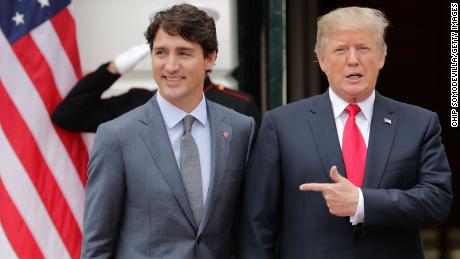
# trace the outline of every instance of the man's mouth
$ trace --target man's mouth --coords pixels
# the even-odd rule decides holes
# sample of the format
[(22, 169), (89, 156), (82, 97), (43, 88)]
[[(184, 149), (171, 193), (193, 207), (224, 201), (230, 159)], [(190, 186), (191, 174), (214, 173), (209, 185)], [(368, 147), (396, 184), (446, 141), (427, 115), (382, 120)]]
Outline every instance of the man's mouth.
[(185, 79), (185, 77), (181, 76), (163, 76), (163, 79), (165, 79), (169, 81), (179, 81)]
[(345, 77), (352, 80), (356, 80), (359, 79), (363, 77), (363, 75), (359, 73), (352, 73), (348, 75)]

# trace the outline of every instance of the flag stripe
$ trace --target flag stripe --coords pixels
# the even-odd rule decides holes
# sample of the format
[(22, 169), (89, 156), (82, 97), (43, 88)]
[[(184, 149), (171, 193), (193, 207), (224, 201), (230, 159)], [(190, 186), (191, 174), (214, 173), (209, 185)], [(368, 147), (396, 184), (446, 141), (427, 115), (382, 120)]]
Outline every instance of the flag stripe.
[(40, 50), (51, 70), (53, 72), (52, 75), (55, 80), (60, 96), (66, 96), (69, 91), (77, 83), (77, 77), (74, 71), (74, 69), (55, 31), (51, 22), (47, 21), (42, 24), (32, 31), (31, 34), (33, 40)]
[[(56, 84), (54, 80), (53, 74), (48, 64), (30, 35), (26, 35), (19, 40), (13, 45), (13, 49), (28, 75), (32, 80), (46, 107), (48, 115), (49, 116), (62, 99), (58, 93)], [(56, 127), (56, 131), (65, 147), (74, 165), (78, 172), (82, 183), (85, 184), (87, 176), (86, 169), (88, 159), (88, 155), (84, 147), (84, 143), (79, 134), (66, 131)]]
[(44, 257), (23, 219), (13, 203), (6, 190), (1, 177), (0, 178), (0, 203), (2, 207), (0, 211), (0, 219), (1, 223), (0, 230), (2, 232), (1, 226), (5, 228), (5, 235), (7, 235), (11, 246), (7, 247), (3, 247), (4, 244), (2, 239), (3, 233), (0, 233), (0, 258), (35, 258), (39, 259)]
[(51, 221), (47, 210), (43, 205), (42, 201), (36, 191), (35, 187), (28, 176), (23, 166), (16, 156), (1, 127), (0, 128), (0, 159), (2, 161), (8, 161), (8, 163), (0, 163), (0, 176), (4, 184), (5, 189), (9, 194), (14, 204), (22, 218), (28, 227), (37, 244), (45, 258), (71, 258), (54, 225)]
[[(0, 258), (7, 259), (17, 259), (18, 257), (12, 247), (8, 239), (7, 238), (2, 226), (2, 221), (0, 218)], [(0, 176), (0, 180), (1, 182), (1, 178)], [(1, 172), (0, 174), (1, 176)]]
[(10, 48), (8, 43), (0, 32), (0, 54), (3, 62), (0, 62), (0, 80), (2, 80), (6, 91), (16, 106), (25, 122), (35, 139), (42, 154), (51, 170), (73, 213), (78, 223), (80, 229), (82, 229), (83, 210), (84, 202), (84, 190), (83, 185), (65, 149), (59, 139), (52, 125), (51, 121), (44, 105), (36, 90), (25, 73), (16, 57)]
[(14, 259), (19, 258), (80, 258), (84, 199), (84, 188), (87, 177), (88, 150), (82, 134), (66, 131), (54, 125), (51, 121), (50, 116), (56, 106), (81, 77), (80, 62), (76, 40), (76, 23), (70, 9), (70, 0), (37, 2), (37, 1), (6, 0), (2, 2), (0, 26), (0, 258)]
[(3, 126), (4, 132), (17, 156), (23, 165), (49, 214), (67, 248), (74, 257), (79, 254), (80, 246), (80, 242), (82, 234), (72, 213), (55, 180), (38, 147), (34, 138), (23, 121), (15, 106), (5, 91), (3, 86), (0, 81), (0, 101), (3, 111), (0, 115), (0, 122)]
[[(42, 74), (42, 76), (48, 76), (54, 78), (60, 96), (65, 96), (75, 84), (78, 81), (73, 69), (72, 65), (67, 56), (51, 23), (50, 22), (46, 22), (41, 25), (31, 32), (32, 38), (39, 49), (40, 57), (44, 58), (49, 66), (51, 74), (47, 75)], [(87, 175), (87, 165), (89, 157), (82, 138), (80, 134), (63, 130), (59, 127), (55, 127), (62, 141), (70, 155), (75, 166), (84, 185), (86, 183)], [(49, 88), (52, 87), (51, 83), (46, 84), (40, 83), (47, 88), (42, 91), (48, 95), (41, 94), (43, 100), (49, 95), (47, 94), (52, 94)], [(52, 104), (52, 110), (47, 111), (51, 114), (57, 104)], [(24, 53), (28, 58), (28, 54), (33, 57), (33, 53), (30, 49), (31, 53)], [(30, 62), (28, 59), (21, 62)], [(31, 73), (40, 73), (38, 72), (28, 72)], [(58, 99), (61, 101), (62, 97)]]
[(13, 45), (12, 48), (25, 71), (28, 75), (41, 97), (48, 113), (61, 101), (51, 70), (34, 42), (29, 34), (24, 36)]
[[(5, 233), (2, 227), (1, 220), (0, 221), (0, 258), (9, 259), (17, 259), (18, 257), (12, 247), (8, 239), (7, 238)], [(0, 176), (0, 180), (1, 182), (1, 178)]]
[(88, 151), (89, 152), (91, 150), (94, 143), (95, 133), (83, 133), (82, 136), (83, 140)]
[(77, 43), (75, 39), (76, 31), (76, 25), (74, 20), (72, 16), (67, 8), (66, 8), (52, 18), (51, 21), (64, 48), (74, 68), (74, 70), (78, 78), (82, 78), (82, 74)]
[(75, 9), (72, 3), (70, 3), (67, 7), (66, 9), (68, 10), (69, 14), (73, 21), (74, 20), (75, 22)]

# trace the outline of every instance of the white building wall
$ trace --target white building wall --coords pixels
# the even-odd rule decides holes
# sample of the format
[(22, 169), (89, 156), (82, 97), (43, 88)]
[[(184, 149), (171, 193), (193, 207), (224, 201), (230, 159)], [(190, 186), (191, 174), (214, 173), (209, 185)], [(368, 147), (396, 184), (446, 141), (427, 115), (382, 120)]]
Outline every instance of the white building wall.
[[(159, 10), (167, 8), (175, 4), (189, 3), (218, 14), (216, 24), (219, 46), (218, 59), (211, 75), (212, 80), (232, 88), (237, 88), (237, 81), (229, 75), (238, 63), (237, 50), (236, 0), (202, 0), (198, 1), (146, 0), (73, 0), (73, 14), (76, 19), (78, 42), (83, 72), (87, 73), (94, 70), (102, 63), (110, 61), (118, 54), (126, 50), (131, 46), (146, 42), (143, 34), (149, 23), (150, 16)], [(140, 86), (152, 89), (157, 87), (152, 78), (150, 59), (147, 57), (135, 67), (135, 69), (119, 79), (106, 95), (115, 95), (128, 90), (132, 86)]]

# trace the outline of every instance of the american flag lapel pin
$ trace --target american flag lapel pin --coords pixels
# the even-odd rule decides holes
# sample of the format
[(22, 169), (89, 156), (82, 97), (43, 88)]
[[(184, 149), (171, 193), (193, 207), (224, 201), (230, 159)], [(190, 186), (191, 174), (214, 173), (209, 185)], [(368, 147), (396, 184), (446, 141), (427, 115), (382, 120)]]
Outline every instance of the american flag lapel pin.
[(384, 123), (387, 124), (391, 125), (392, 123), (391, 119), (387, 118), (384, 118)]
[(224, 138), (228, 138), (229, 136), (229, 132), (225, 131), (222, 133), (222, 134)]

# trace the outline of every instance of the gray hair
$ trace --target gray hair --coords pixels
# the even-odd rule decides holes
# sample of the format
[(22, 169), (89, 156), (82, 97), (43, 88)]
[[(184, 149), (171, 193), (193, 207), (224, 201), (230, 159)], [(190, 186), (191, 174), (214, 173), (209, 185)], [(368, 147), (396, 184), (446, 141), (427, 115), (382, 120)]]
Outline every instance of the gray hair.
[(333, 33), (342, 30), (368, 30), (373, 32), (384, 58), (387, 53), (387, 47), (384, 39), (385, 31), (389, 23), (383, 12), (376, 9), (359, 7), (346, 7), (336, 9), (320, 17), (317, 23), (318, 26), (315, 49), (317, 56), (328, 37)]

